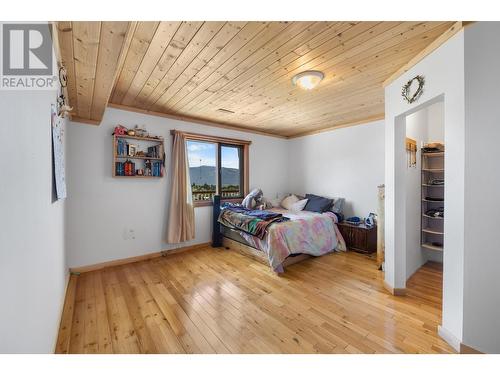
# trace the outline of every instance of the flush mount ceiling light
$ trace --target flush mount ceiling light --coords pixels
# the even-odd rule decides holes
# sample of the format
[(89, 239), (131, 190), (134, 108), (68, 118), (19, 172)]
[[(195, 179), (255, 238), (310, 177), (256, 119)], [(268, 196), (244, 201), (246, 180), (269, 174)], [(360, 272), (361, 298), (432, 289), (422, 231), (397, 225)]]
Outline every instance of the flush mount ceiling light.
[(307, 90), (311, 90), (317, 86), (321, 81), (324, 77), (323, 73), (319, 71), (315, 71), (311, 70), (312, 71), (305, 71), (300, 73), (296, 75), (292, 78), (292, 83), (298, 86), (303, 89)]

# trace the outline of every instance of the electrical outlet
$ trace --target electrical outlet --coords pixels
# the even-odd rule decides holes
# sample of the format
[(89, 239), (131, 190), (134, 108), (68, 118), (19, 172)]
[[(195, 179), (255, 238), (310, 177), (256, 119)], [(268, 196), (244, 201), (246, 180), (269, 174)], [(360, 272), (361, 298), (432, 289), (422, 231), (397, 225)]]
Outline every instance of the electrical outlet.
[(122, 236), (124, 240), (136, 239), (135, 238), (135, 233), (134, 229), (125, 227), (123, 230)]

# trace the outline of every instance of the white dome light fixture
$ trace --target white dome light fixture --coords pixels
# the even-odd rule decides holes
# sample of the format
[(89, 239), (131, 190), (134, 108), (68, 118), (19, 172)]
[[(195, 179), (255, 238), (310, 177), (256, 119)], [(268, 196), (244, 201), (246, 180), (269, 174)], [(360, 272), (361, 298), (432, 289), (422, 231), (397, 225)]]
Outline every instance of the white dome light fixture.
[(309, 70), (311, 71), (306, 71), (299, 73), (292, 78), (292, 83), (297, 86), (303, 89), (307, 90), (311, 90), (315, 88), (324, 78), (324, 74), (320, 71)]

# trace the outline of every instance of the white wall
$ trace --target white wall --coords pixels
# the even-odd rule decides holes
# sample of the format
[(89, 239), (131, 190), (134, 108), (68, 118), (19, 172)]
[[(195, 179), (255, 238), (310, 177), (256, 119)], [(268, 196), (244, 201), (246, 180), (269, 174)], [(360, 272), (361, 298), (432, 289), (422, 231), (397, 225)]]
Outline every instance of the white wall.
[(52, 173), (50, 104), (55, 102), (55, 92), (9, 91), (0, 91), (0, 111), (2, 118), (0, 125), (0, 137), (3, 141), (0, 151), (0, 293), (2, 300), (0, 311), (0, 353), (20, 352), (25, 353), (48, 353), (54, 350), (65, 289), (67, 272), (64, 245), (64, 201), (52, 202)]
[(465, 146), (465, 243), (464, 276), (465, 280), (464, 293), (464, 324), (463, 343), (485, 353), (500, 353), (500, 280), (499, 276), (500, 262), (500, 254), (498, 242), (498, 223), (496, 218), (500, 210), (500, 169), (498, 165), (498, 141), (500, 137), (500, 96), (499, 92), (500, 78), (498, 71), (500, 64), (500, 22), (481, 22), (468, 27), (465, 32), (466, 141)]
[(2, 300), (0, 308), (0, 353), (52, 353), (55, 348), (67, 279), (67, 270), (64, 244), (65, 200), (53, 202), (52, 147), (51, 132), (51, 104), (56, 103), (56, 89), (43, 91), (20, 90), (12, 91), (0, 91), (0, 138), (2, 142), (0, 149), (0, 293)]
[[(385, 141), (385, 158), (386, 212), (385, 235), (386, 245), (385, 280), (391, 287), (404, 288), (406, 284), (406, 201), (404, 138), (405, 134), (404, 117), (433, 101), (444, 100), (444, 110), (445, 126), (444, 139), (446, 146), (445, 162), (446, 166), (445, 177), (445, 199), (447, 210), (444, 221), (444, 275), (442, 332), (447, 332), (459, 342), (462, 338), (463, 324), (464, 216), (464, 144), (465, 140), (464, 119), (464, 33), (461, 31), (385, 88), (385, 112), (386, 116)], [(424, 93), (416, 103), (408, 104), (401, 96), (401, 88), (408, 80), (419, 74), (423, 75), (426, 81)]]
[[(67, 201), (68, 208), (67, 227), (68, 262), (70, 267), (77, 267), (117, 259), (125, 258), (191, 244), (211, 241), (212, 207), (200, 207), (195, 209), (196, 237), (192, 242), (173, 246), (165, 243), (170, 169), (170, 151), (171, 143), (170, 130), (174, 129), (211, 135), (222, 136), (251, 140), (250, 153), (250, 188), (261, 187), (266, 197), (273, 198), (287, 190), (287, 140), (277, 138), (178, 121), (165, 118), (107, 108), (104, 118), (100, 126), (93, 126), (77, 123), (70, 123), (68, 127), (68, 145), (69, 151), (67, 160), (69, 197)], [(118, 123), (130, 128), (137, 124), (144, 125), (150, 133), (164, 136), (167, 159), (167, 176), (161, 179), (121, 179), (112, 177), (112, 130)], [(135, 239), (126, 235), (131, 228), (134, 232)]]
[(289, 143), (289, 164), (290, 192), (301, 194), (310, 193), (332, 197), (343, 197), (347, 200), (344, 212), (346, 217), (354, 215), (365, 217), (371, 212), (376, 213), (377, 203), (377, 186), (384, 183), (384, 121), (378, 121), (356, 126), (348, 127), (303, 137), (291, 139)]
[[(420, 245), (421, 229), (421, 154), (419, 149), (416, 155), (417, 166), (413, 168), (406, 167), (405, 173), (406, 195), (406, 275), (407, 279), (419, 268), (426, 262), (426, 257)], [(417, 148), (420, 149), (421, 142), (427, 140), (427, 109), (425, 108), (406, 117), (406, 136), (417, 141)]]
[(425, 108), (427, 115), (427, 142), (444, 142), (444, 101), (439, 101)]

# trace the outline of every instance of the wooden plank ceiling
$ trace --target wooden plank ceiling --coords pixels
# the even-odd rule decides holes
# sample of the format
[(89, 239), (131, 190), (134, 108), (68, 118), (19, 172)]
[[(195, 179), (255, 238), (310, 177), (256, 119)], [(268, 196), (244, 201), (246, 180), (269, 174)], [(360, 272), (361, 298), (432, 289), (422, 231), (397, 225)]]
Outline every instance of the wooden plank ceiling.
[[(76, 120), (99, 124), (107, 105), (143, 111), (151, 111), (244, 129), (288, 137), (314, 132), (327, 128), (382, 118), (384, 113), (384, 94), (382, 83), (453, 25), (453, 22), (176, 22), (57, 22), (61, 59), (68, 72), (68, 95)], [(304, 91), (292, 85), (291, 78), (297, 73), (312, 69), (322, 71), (326, 76), (319, 86), (311, 91)]]

